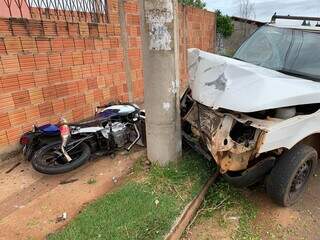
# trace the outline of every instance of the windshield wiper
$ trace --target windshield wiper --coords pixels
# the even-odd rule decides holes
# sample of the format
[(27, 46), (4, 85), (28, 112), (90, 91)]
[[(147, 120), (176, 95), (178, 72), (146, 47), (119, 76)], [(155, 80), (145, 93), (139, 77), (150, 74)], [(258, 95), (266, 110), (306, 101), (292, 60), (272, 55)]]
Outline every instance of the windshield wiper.
[(313, 76), (307, 75), (300, 73), (293, 72), (286, 70), (275, 70), (277, 71), (284, 74), (292, 76), (306, 79), (315, 81), (319, 82), (320, 80), (320, 78)]
[(244, 60), (237, 57), (233, 57), (233, 59), (234, 59), (245, 62)]

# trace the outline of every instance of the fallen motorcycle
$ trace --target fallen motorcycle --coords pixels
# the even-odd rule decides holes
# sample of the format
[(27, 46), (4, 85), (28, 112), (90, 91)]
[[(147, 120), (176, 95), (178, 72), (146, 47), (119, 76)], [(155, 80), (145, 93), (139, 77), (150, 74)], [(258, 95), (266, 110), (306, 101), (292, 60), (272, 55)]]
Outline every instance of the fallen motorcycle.
[(23, 147), (23, 153), (26, 159), (30, 160), (34, 169), (42, 173), (49, 174), (58, 174), (68, 172), (81, 166), (89, 159), (92, 153), (109, 155), (120, 149), (125, 149), (129, 152), (135, 144), (145, 145), (145, 116), (144, 112), (140, 110), (138, 106), (133, 104), (111, 104), (97, 108), (95, 117), (91, 120), (77, 124), (69, 124), (63, 117), (58, 124), (49, 124), (38, 127), (34, 126), (32, 131), (26, 133), (21, 137), (20, 142)]

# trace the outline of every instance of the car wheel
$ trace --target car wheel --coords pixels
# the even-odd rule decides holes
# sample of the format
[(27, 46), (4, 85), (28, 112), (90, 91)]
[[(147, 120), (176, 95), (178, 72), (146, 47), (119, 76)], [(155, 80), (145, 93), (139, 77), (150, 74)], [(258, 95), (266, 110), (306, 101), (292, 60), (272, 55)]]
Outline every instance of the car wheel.
[(291, 149), (283, 153), (276, 163), (270, 174), (267, 178), (266, 183), (266, 189), (269, 196), (278, 204), (282, 206), (287, 207), (292, 205), (298, 201), (303, 194), (306, 188), (306, 186), (310, 178), (313, 174), (316, 168), (318, 161), (318, 157), (317, 152), (313, 147), (306, 145), (300, 144), (295, 146)]

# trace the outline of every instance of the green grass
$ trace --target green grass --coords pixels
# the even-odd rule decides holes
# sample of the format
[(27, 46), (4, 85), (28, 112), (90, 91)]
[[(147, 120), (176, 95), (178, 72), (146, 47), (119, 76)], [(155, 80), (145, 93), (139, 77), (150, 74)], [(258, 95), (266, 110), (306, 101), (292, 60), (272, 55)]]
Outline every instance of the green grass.
[(200, 218), (210, 218), (215, 215), (215, 217), (220, 217), (219, 222), (221, 226), (227, 228), (227, 224), (222, 217), (220, 216), (224, 214), (214, 214), (221, 211), (223, 213), (228, 212), (232, 212), (239, 216), (239, 222), (238, 226), (237, 231), (233, 234), (232, 239), (237, 240), (257, 240), (261, 238), (254, 232), (252, 227), (252, 223), (256, 216), (258, 210), (256, 206), (249, 200), (237, 189), (231, 186), (227, 183), (222, 180), (217, 183), (215, 187), (210, 189), (207, 195), (201, 210), (201, 214)]
[(173, 223), (187, 203), (193, 198), (210, 175), (215, 171), (212, 163), (205, 160), (198, 155), (192, 152), (187, 152), (179, 163), (163, 168), (156, 166), (152, 166), (148, 172), (143, 171), (143, 159), (137, 163), (134, 167), (135, 174), (125, 184), (115, 191), (104, 196), (86, 208), (64, 229), (54, 234), (49, 236), (49, 239), (87, 239), (110, 239), (115, 240), (134, 239), (145, 240), (163, 239), (164, 235), (169, 231)]

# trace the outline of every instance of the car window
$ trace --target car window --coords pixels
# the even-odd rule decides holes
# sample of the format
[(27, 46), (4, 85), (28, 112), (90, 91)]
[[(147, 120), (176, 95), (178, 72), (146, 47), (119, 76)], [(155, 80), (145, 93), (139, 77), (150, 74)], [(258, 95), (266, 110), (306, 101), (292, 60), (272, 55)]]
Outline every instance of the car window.
[(263, 63), (268, 61), (268, 60), (272, 55), (272, 46), (269, 40), (266, 35), (263, 32), (260, 34), (255, 35), (251, 41), (248, 41), (246, 48), (242, 51), (240, 50), (241, 52), (241, 56), (243, 60), (253, 63), (257, 65), (261, 65)]
[(297, 47), (297, 51), (291, 53), (290, 60), (288, 69), (291, 69), (298, 73), (306, 73), (312, 76), (320, 76), (320, 34), (311, 32), (305, 32), (301, 31), (301, 37), (297, 39), (296, 43), (295, 43)]
[(320, 81), (320, 34), (314, 32), (281, 28), (269, 26), (264, 26), (259, 29), (239, 48), (234, 57), (241, 60), (261, 66), (289, 74), (296, 75), (318, 81)]

